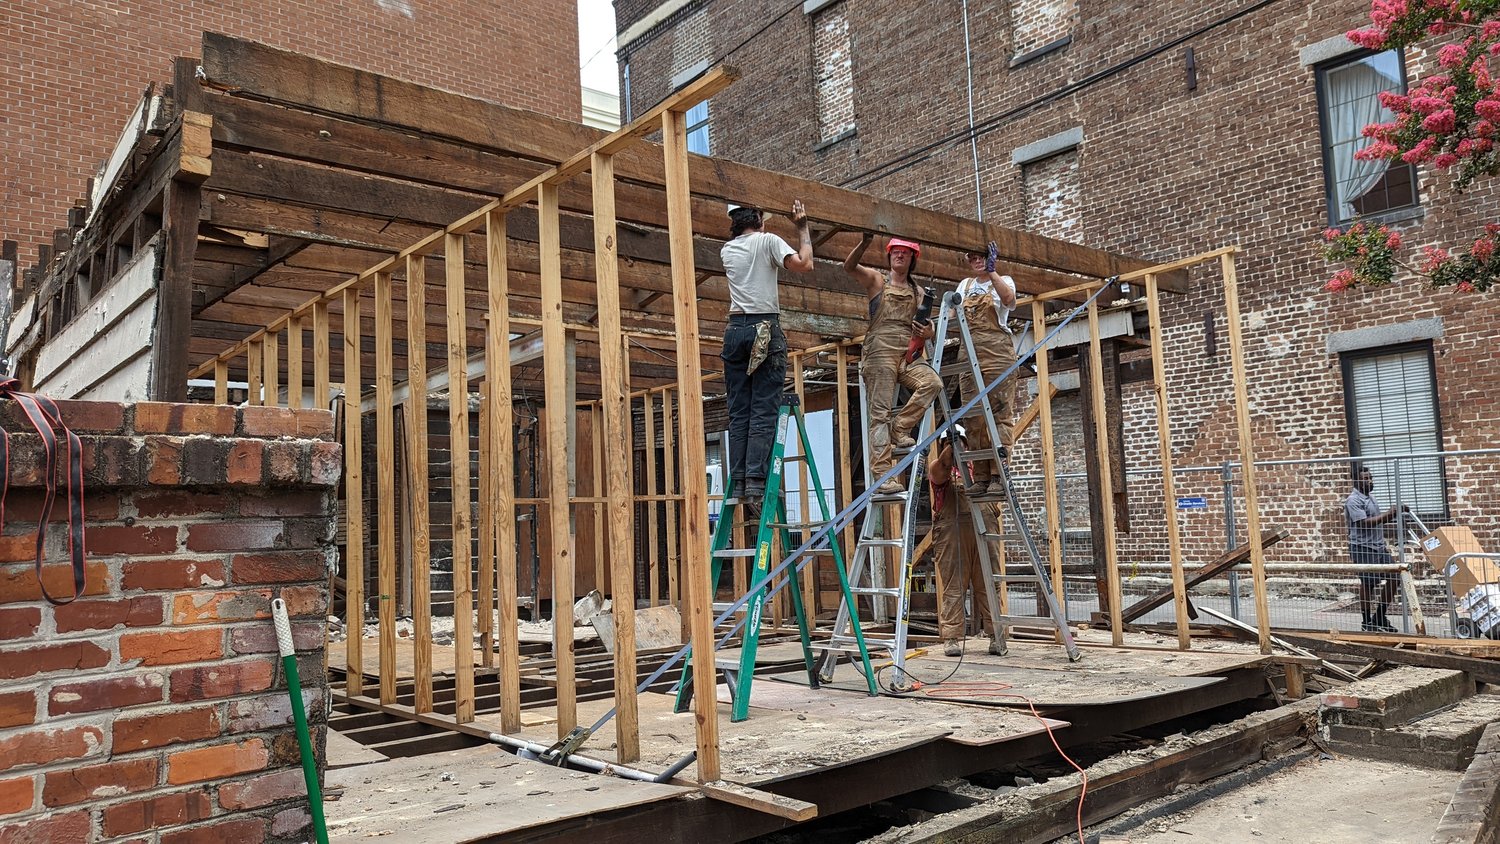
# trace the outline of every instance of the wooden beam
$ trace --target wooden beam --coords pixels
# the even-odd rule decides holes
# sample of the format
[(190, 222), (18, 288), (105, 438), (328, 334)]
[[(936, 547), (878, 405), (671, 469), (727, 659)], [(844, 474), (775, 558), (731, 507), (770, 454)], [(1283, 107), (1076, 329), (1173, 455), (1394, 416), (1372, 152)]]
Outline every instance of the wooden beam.
[(685, 112), (669, 110), (662, 114), (663, 153), (679, 351), (677, 358), (682, 465), (693, 468), (683, 479), (682, 547), (688, 563), (685, 593), (689, 595), (698, 773), (700, 782), (719, 780), (720, 764), (718, 740), (715, 655), (708, 533), (705, 525), (708, 511), (706, 480), (701, 468), (706, 464), (703, 417), (703, 382), (700, 361), (695, 278), (689, 208), (690, 198)]
[(452, 498), (452, 568), (453, 580), (456, 719), (460, 722), (472, 721), (475, 715), (473, 647), (473, 613), (471, 527), (469, 408), (467, 378), (465, 369), (467, 318), (465, 303), (464, 244), (462, 235), (452, 234), (444, 239), (444, 257), (449, 323), (447, 329), (449, 381), (450, 466)]
[(289, 320), (287, 326), (287, 382), (288, 394), (287, 407), (292, 408), (303, 408), (304, 371), (303, 366), (303, 340), (302, 319), (294, 314)]
[[(839, 491), (844, 502), (852, 501), (855, 496), (853, 487), (851, 454), (854, 442), (850, 419), (848, 369), (848, 352), (844, 343), (838, 343), (835, 348), (836, 362), (835, 441), (838, 445)], [(845, 527), (842, 548), (848, 554), (855, 546), (853, 520)]]
[(674, 411), (674, 393), (670, 386), (662, 389), (663, 488), (663, 495), (668, 496), (663, 502), (665, 521), (665, 555), (661, 563), (667, 574), (669, 598), (678, 606), (684, 625), (691, 625), (690, 604), (684, 596), (683, 573), (679, 565), (679, 524), (678, 517), (681, 488), (677, 465), (677, 430), (674, 420), (678, 418)]
[(157, 294), (157, 317), (152, 348), (150, 397), (156, 401), (186, 402), (189, 365), (188, 349), (191, 332), (192, 278), (197, 241), (198, 209), (201, 201), (200, 188), (195, 182), (178, 178), (169, 182), (164, 192), (162, 220), (165, 249), (162, 261), (162, 275)]
[[(1219, 576), (1249, 559), (1251, 546), (1247, 543), (1227, 552), (1185, 577), (1182, 592), (1186, 592), (1201, 583)], [(1127, 623), (1134, 621), (1154, 609), (1173, 599), (1177, 592), (1175, 582), (1171, 587), (1161, 590), (1135, 603), (1121, 612), (1122, 622)], [(1275, 528), (1266, 528), (1261, 537), (1262, 548), (1266, 548), (1290, 536), (1287, 530)], [(1187, 610), (1192, 618), (1196, 618), (1196, 614), (1189, 603)]]
[(1095, 422), (1095, 452), (1098, 458), (1098, 471), (1101, 481), (1102, 521), (1112, 643), (1117, 646), (1123, 643), (1123, 630), (1120, 614), (1121, 593), (1115, 533), (1114, 500), (1108, 492), (1112, 487), (1112, 476), (1109, 456), (1110, 450), (1105, 407), (1102, 356), (1099, 337), (1097, 300), (1090, 300), (1088, 310), (1088, 323), (1090, 334), (1090, 365), (1092, 404)]
[[(647, 475), (645, 489), (648, 500), (646, 504), (648, 539), (647, 565), (649, 569), (648, 580), (651, 594), (649, 605), (653, 607), (658, 605), (661, 593), (660, 589), (663, 561), (660, 551), (660, 517), (662, 513), (662, 503), (657, 500), (658, 491), (657, 470), (657, 440), (655, 428), (655, 400), (651, 391), (647, 391), (644, 397), (644, 411), (643, 428), (645, 440), (645, 463)], [(685, 626), (687, 615), (677, 600), (674, 588), (669, 595), (669, 604), (678, 607)]]
[(219, 360), (215, 362), (214, 375), (215, 404), (223, 405), (228, 404), (228, 373), (229, 365), (227, 360)]
[(397, 691), (396, 662), (396, 615), (397, 573), (399, 552), (395, 534), (396, 502), (395, 477), (395, 447), (393, 409), (390, 398), (393, 383), (391, 275), (388, 271), (376, 275), (374, 295), (375, 302), (376, 442), (377, 500), (376, 512), (378, 533), (376, 550), (379, 589), (378, 602), (379, 631), (380, 699), (385, 705), (396, 702)]
[(319, 301), (313, 308), (313, 406), (322, 409), (329, 409), (330, 366), (330, 338), (329, 305), (326, 301)]
[[(597, 152), (591, 162), (594, 204), (596, 275), (598, 282), (602, 402), (602, 428), (594, 426), (595, 456), (603, 455), (605, 465), (594, 464), (595, 477), (605, 479), (605, 516), (599, 527), (609, 526), (608, 554), (615, 637), (614, 660), (617, 754), (620, 763), (630, 763), (640, 758), (639, 720), (636, 694), (635, 577), (628, 526), (631, 522), (630, 443), (631, 418), (628, 395), (626, 341), (621, 328), (613, 158)], [(603, 569), (602, 558), (595, 567)]]
[[(412, 545), (412, 613), (414, 630), (414, 703), (417, 713), (433, 710), (433, 677), (431, 623), (431, 555), (428, 410), (425, 390), (405, 401), (408, 412), (405, 420), (410, 456), (407, 478), (412, 504), (410, 532)], [(406, 260), (408, 344), (425, 350), (427, 288), (425, 259), (417, 255)], [(407, 383), (426, 384), (426, 352), (407, 356)]]
[(1324, 657), (1340, 656), (1427, 668), (1465, 671), (1476, 681), (1494, 684), (1500, 683), (1500, 662), (1490, 659), (1379, 645), (1309, 634), (1283, 631), (1277, 634), (1279, 638)]
[(577, 723), (572, 604), (575, 598), (574, 578), (576, 562), (572, 547), (566, 442), (568, 431), (567, 418), (569, 410), (566, 390), (565, 333), (561, 309), (560, 237), (558, 231), (557, 186), (543, 183), (538, 189), (539, 223), (542, 266), (544, 400), (546, 415), (548, 523), (553, 559), (553, 635), (554, 656), (557, 661), (557, 726), (559, 739), (566, 736)]
[[(801, 575), (804, 610), (810, 619), (815, 620), (817, 616), (818, 574), (819, 555), (812, 555)], [(799, 482), (799, 511), (804, 522), (810, 522), (810, 461), (816, 458), (812, 455), (803, 455), (804, 459), (798, 462)], [(794, 393), (797, 397), (799, 407), (805, 409), (805, 378), (801, 355), (792, 355), (791, 360)], [(827, 498), (819, 500), (820, 519), (833, 515), (828, 512)], [(799, 438), (797, 450), (801, 453), (801, 442)]]
[(1162, 471), (1162, 487), (1174, 601), (1174, 613), (1179, 649), (1188, 650), (1191, 646), (1181, 542), (1176, 500), (1171, 441), (1169, 403), (1165, 366), (1165, 357), (1157, 278), (1154, 274), (1148, 274), (1145, 281), (1150, 327), (1151, 358), (1154, 372), (1153, 389), (1155, 396), (1159, 459)]
[(1048, 549), (1049, 567), (1054, 595), (1059, 607), (1066, 613), (1066, 602), (1063, 577), (1060, 501), (1058, 495), (1053, 421), (1051, 403), (1053, 392), (1049, 371), (1051, 350), (1041, 345), (1047, 333), (1045, 321), (1045, 303), (1035, 300), (1031, 305), (1033, 333), (1038, 349), (1034, 357), (1039, 388), (1036, 405), (1039, 410), (1041, 451), (1042, 455), (1046, 540)]
[(496, 456), (492, 450), (490, 397), (488, 379), (479, 381), (478, 446), (479, 485), (478, 552), (478, 628), (482, 665), (486, 668), (495, 668), (494, 614), (495, 610), (495, 563), (494, 526), (496, 518), (493, 496), (498, 474)]
[(262, 371), (264, 360), (264, 354), (261, 341), (256, 340), (246, 344), (248, 397), (247, 404), (253, 406), (264, 405), (264, 400)]
[(1251, 548), (1251, 562), (1254, 585), (1260, 649), (1262, 653), (1271, 653), (1269, 614), (1264, 549), (1262, 544), (1252, 425), (1248, 402), (1247, 381), (1234, 250), (1230, 249), (1220, 254), (1220, 260), (1226, 305), (1226, 316), (1231, 350), (1231, 375), (1235, 397), (1235, 410), (1247, 524)]
[(507, 222), (505, 215), (493, 212), (486, 220), (486, 260), (489, 325), (486, 344), (486, 380), (489, 386), (491, 450), (498, 466), (506, 467), (495, 490), (496, 523), (487, 529), (495, 533), (500, 639), (499, 645), (500, 713), (502, 733), (513, 734), (520, 730), (519, 650), (518, 639), (516, 532), (514, 495), (513, 418), (508, 314)]
[(360, 370), (361, 333), (359, 295), (358, 290), (348, 290), (344, 295), (343, 327), (344, 401), (343, 414), (345, 426), (344, 445), (346, 521), (345, 569), (347, 629), (351, 631), (346, 643), (346, 693), (352, 696), (363, 695), (362, 635), (364, 620), (364, 599), (365, 573), (363, 528), (361, 418), (359, 398), (361, 393)]
[(703, 782), (699, 787), (705, 796), (711, 799), (783, 818), (794, 823), (799, 823), (816, 817), (819, 811), (816, 804), (756, 789), (737, 783), (725, 781)]
[(280, 406), (280, 396), (279, 377), (280, 373), (279, 356), (279, 330), (272, 329), (266, 332), (262, 339), (263, 365), (262, 377), (265, 390), (265, 406)]

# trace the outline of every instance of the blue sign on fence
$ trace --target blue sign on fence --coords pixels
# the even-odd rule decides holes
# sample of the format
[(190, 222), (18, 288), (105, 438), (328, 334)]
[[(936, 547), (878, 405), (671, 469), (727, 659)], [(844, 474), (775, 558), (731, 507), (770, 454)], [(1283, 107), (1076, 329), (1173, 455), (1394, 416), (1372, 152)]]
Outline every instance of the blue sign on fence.
[(1177, 508), (1180, 510), (1207, 510), (1207, 500), (1203, 497), (1177, 497)]

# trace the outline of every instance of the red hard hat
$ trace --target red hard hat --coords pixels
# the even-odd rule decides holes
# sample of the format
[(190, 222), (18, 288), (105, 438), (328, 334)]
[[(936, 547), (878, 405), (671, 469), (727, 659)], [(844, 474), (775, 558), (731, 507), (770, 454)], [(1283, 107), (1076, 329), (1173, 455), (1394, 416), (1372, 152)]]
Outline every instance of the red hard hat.
[(921, 248), (919, 243), (901, 238), (893, 237), (888, 240), (885, 250), (888, 255), (894, 248), (903, 247), (909, 249), (918, 257), (920, 258)]

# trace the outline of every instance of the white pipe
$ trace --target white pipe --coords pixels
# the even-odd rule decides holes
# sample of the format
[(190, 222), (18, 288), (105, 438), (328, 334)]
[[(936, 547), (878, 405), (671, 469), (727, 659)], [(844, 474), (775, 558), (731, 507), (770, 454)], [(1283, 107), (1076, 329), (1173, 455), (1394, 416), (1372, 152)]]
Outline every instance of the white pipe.
[[(967, 0), (962, 0), (962, 9), (967, 87), (968, 126), (975, 185), (977, 221), (984, 222), (984, 212), (979, 161), (977, 151), (977, 138), (975, 134), (974, 99), (973, 68), (971, 48), (968, 4)], [(972, 248), (977, 248), (979, 244), (975, 244)]]

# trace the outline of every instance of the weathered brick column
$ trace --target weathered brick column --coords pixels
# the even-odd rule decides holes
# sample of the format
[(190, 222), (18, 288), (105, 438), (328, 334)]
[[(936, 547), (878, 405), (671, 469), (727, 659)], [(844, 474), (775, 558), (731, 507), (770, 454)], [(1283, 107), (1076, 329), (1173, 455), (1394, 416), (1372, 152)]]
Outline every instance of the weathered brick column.
[[(11, 486), (0, 543), (0, 843), (124, 841), (176, 844), (307, 840), (309, 819), (295, 735), (268, 606), (279, 595), (289, 605), (315, 747), (322, 758), (327, 684), (322, 651), (334, 528), (334, 490), (341, 472), (341, 448), (332, 441), (333, 414), (325, 411), (159, 404), (61, 403), (64, 421), (84, 439), (88, 563), (85, 597), (57, 608), (42, 600), (31, 562), (42, 478), (39, 441), (8, 402), (0, 407), (0, 425), (12, 433)], [(63, 501), (48, 532), (46, 586), (53, 595), (71, 594)]]

